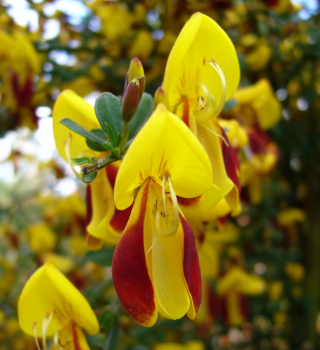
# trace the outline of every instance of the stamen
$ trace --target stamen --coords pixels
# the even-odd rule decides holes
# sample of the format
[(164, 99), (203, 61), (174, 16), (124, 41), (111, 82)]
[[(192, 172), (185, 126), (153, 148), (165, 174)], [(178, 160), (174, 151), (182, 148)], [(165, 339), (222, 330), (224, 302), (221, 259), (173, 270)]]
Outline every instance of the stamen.
[(77, 178), (81, 180), (82, 179), (81, 172), (77, 171), (76, 166), (71, 160), (70, 149), (72, 138), (71, 134), (70, 134), (68, 139), (64, 142), (64, 147), (67, 159), (68, 159), (69, 164), (70, 164), (73, 171)]
[[(221, 82), (222, 90), (222, 94), (218, 105), (215, 97), (211, 94), (209, 92), (204, 84), (198, 82), (196, 88), (198, 95), (198, 104), (197, 109), (194, 113), (195, 117), (198, 122), (204, 122), (214, 118), (218, 116), (221, 112), (223, 108), (225, 103), (226, 93), (226, 82), (224, 74), (220, 67), (214, 59), (209, 60), (211, 61), (205, 61), (212, 67), (213, 67), (218, 74)], [(205, 97), (204, 101), (199, 89), (200, 87)]]
[(226, 146), (229, 147), (229, 145), (227, 141), (224, 136), (214, 131), (204, 124), (202, 126), (207, 130), (216, 136), (221, 138)]
[[(169, 237), (173, 235), (177, 232), (179, 225), (179, 211), (177, 197), (174, 191), (171, 180), (170, 175), (169, 177), (166, 173), (163, 177), (162, 192), (162, 198), (161, 202), (156, 209), (155, 218), (155, 225), (156, 231), (160, 236), (165, 237)], [(169, 186), (170, 191), (169, 193), (171, 198), (172, 206), (173, 210), (172, 211), (171, 220), (169, 223), (169, 216), (167, 208), (167, 204), (168, 196), (165, 190), (166, 185), (167, 181)], [(165, 222), (165, 228), (163, 228), (163, 222)], [(153, 242), (151, 250), (155, 242)]]
[(59, 349), (59, 341), (58, 332), (57, 332), (54, 337), (54, 343), (53, 341), (54, 347), (55, 350), (58, 349)]
[(34, 322), (32, 326), (34, 333), (35, 342), (38, 350), (41, 350), (40, 345), (39, 347), (39, 342), (38, 341), (36, 328), (37, 322)]
[(42, 324), (42, 336), (43, 346), (43, 350), (48, 350), (46, 340), (46, 335), (50, 324), (54, 315), (54, 312), (53, 312), (50, 314), (46, 313), (45, 317)]

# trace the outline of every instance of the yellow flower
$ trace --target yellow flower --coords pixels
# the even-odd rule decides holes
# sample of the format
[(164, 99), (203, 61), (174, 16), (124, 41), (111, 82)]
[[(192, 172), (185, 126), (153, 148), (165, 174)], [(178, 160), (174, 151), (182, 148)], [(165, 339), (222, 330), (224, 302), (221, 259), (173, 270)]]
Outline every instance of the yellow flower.
[[(125, 225), (124, 217), (126, 213), (122, 213), (116, 210), (113, 197), (113, 185), (115, 181), (118, 165), (114, 164), (110, 164), (107, 168), (99, 172), (97, 177), (94, 182), (87, 187), (87, 234), (87, 244), (92, 249), (97, 249), (101, 248), (103, 241), (113, 243), (117, 243)], [(87, 130), (95, 129), (100, 127), (93, 108), (82, 98), (70, 90), (62, 92), (56, 102), (53, 112), (53, 130), (57, 149), (61, 156), (72, 165), (71, 159), (84, 156), (93, 157), (101, 157), (101, 152), (100, 154), (92, 150), (87, 146), (85, 138), (70, 130), (59, 122), (66, 117), (76, 122)], [(119, 224), (119, 216), (123, 224)], [(77, 176), (81, 175), (75, 170)]]
[(44, 253), (53, 249), (56, 243), (56, 236), (55, 234), (46, 223), (39, 223), (35, 224), (28, 227), (29, 239), (30, 246), (33, 250), (34, 252), (39, 253)]
[[(231, 148), (228, 144), (227, 137), (221, 128), (216, 118), (222, 110), (226, 99), (230, 98), (237, 88), (240, 76), (239, 64), (234, 47), (226, 33), (220, 28), (218, 24), (208, 17), (200, 13), (195, 13), (182, 29), (169, 56), (162, 87), (166, 94), (168, 108), (182, 119), (198, 138), (208, 153), (212, 165), (213, 177), (213, 184), (221, 190), (213, 192), (209, 195), (216, 198), (215, 204), (224, 196), (233, 210), (239, 206), (238, 190), (233, 179), (229, 179), (229, 170), (236, 165), (231, 162), (225, 162), (225, 154), (230, 155)], [(225, 152), (221, 149), (225, 146)]]
[(42, 337), (44, 350), (47, 350), (46, 337), (55, 337), (55, 345), (61, 344), (58, 349), (63, 348), (68, 344), (72, 350), (71, 343), (75, 347), (85, 350), (89, 349), (82, 330), (83, 329), (90, 334), (95, 334), (99, 332), (99, 325), (96, 316), (88, 303), (81, 293), (69, 282), (63, 274), (56, 269), (53, 263), (47, 262), (32, 275), (25, 286), (20, 297), (18, 307), (18, 313), (19, 323), (24, 332), (35, 337), (36, 342), (38, 349), (40, 349), (37, 338)]
[(240, 89), (235, 93), (234, 97), (239, 103), (235, 110), (243, 122), (250, 125), (259, 124), (260, 128), (265, 129), (269, 129), (278, 123), (281, 117), (281, 105), (275, 96), (271, 85), (267, 79), (260, 79), (256, 84), (246, 87)]
[(193, 319), (200, 305), (201, 299), (201, 279), (198, 258), (193, 233), (188, 223), (179, 211), (177, 196), (191, 198), (199, 196), (211, 187), (212, 177), (210, 161), (201, 145), (184, 123), (166, 109), (164, 105), (160, 104), (133, 141), (120, 166), (115, 185), (115, 202), (118, 209), (126, 209), (134, 202), (132, 212), (127, 225), (115, 250), (112, 267), (114, 284), (121, 303), (129, 315), (139, 323), (145, 326), (151, 326), (155, 323), (159, 313), (168, 318), (177, 319), (187, 314)]

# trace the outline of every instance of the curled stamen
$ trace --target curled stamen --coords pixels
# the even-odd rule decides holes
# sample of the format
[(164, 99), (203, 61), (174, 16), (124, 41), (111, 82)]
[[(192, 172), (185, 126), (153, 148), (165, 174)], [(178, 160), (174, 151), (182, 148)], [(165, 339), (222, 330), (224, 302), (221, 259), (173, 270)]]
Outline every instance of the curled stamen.
[[(162, 194), (163, 197), (156, 210), (155, 217), (155, 225), (156, 231), (160, 236), (165, 237), (169, 237), (173, 235), (177, 232), (179, 224), (179, 211), (177, 197), (173, 188), (170, 176), (169, 177), (166, 173), (163, 177)], [(171, 220), (169, 223), (169, 216), (167, 208), (167, 204), (168, 196), (165, 190), (166, 183), (168, 183), (170, 191), (169, 192), (172, 204), (172, 211)], [(162, 223), (165, 222), (165, 227), (163, 230)]]
[[(215, 97), (211, 94), (209, 92), (204, 84), (198, 82), (196, 87), (198, 95), (198, 103), (197, 110), (193, 113), (195, 113), (195, 118), (200, 122), (207, 121), (216, 117), (220, 114), (223, 108), (225, 103), (226, 93), (226, 82), (224, 74), (220, 67), (214, 59), (210, 59), (212, 60), (206, 62), (212, 67), (213, 67), (219, 76), (221, 83), (222, 89), (222, 93), (218, 106)], [(205, 99), (204, 101), (198, 88), (201, 88), (203, 92)]]

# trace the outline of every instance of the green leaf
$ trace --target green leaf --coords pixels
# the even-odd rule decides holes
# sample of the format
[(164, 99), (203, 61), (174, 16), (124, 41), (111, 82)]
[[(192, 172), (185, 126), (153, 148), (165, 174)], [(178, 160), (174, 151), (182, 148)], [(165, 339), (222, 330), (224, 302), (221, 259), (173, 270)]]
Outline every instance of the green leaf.
[(88, 174), (82, 174), (82, 180), (86, 183), (90, 183), (94, 181), (98, 173), (97, 171), (94, 171)]
[(119, 146), (121, 142), (121, 135), (119, 132), (116, 137), (116, 145)]
[(86, 157), (80, 157), (78, 158), (73, 158), (71, 159), (75, 164), (80, 165), (87, 163), (90, 163), (90, 158)]
[(106, 341), (106, 346), (105, 344), (104, 350), (114, 350), (118, 347), (117, 346), (119, 339), (119, 332), (120, 330), (118, 322), (115, 320), (109, 330)]
[(107, 150), (104, 147), (99, 145), (94, 142), (93, 142), (90, 140), (86, 139), (86, 143), (89, 148), (95, 151), (100, 152), (104, 152)]
[(111, 144), (115, 147), (117, 147), (116, 140), (116, 136), (114, 135), (116, 135), (114, 131), (110, 125), (106, 123), (105, 122), (105, 126), (106, 132), (107, 134)]
[(153, 99), (151, 95), (146, 93), (144, 93), (141, 99), (137, 110), (134, 116), (128, 124), (129, 133), (128, 136), (128, 140), (132, 139), (137, 133), (141, 128), (153, 112)]
[(103, 145), (101, 144), (107, 141), (106, 140), (91, 132), (87, 130), (75, 122), (68, 118), (65, 118), (61, 120), (60, 123), (64, 125), (71, 130), (89, 140), (99, 145)]
[(104, 143), (103, 141), (102, 145), (98, 145), (90, 140), (87, 139), (86, 142), (89, 148), (90, 148), (95, 151), (101, 152), (105, 152), (106, 150), (105, 144), (108, 144), (111, 149), (113, 149), (112, 148), (111, 144), (107, 141), (107, 136), (105, 132), (101, 129), (92, 129), (94, 130), (89, 131), (102, 139), (104, 139)]
[(110, 126), (113, 131), (115, 135), (122, 132), (123, 123), (122, 116), (122, 111), (121, 102), (119, 98), (114, 95), (110, 93), (104, 93), (98, 97), (95, 103), (95, 112), (101, 126), (104, 131), (108, 134), (106, 127), (106, 124)]
[(103, 143), (102, 146), (106, 149), (104, 150), (112, 151), (113, 150), (113, 146), (108, 142)]
[(87, 252), (85, 257), (86, 259), (99, 265), (106, 266), (111, 266), (114, 250), (115, 249), (109, 248), (105, 248), (97, 251), (89, 251)]

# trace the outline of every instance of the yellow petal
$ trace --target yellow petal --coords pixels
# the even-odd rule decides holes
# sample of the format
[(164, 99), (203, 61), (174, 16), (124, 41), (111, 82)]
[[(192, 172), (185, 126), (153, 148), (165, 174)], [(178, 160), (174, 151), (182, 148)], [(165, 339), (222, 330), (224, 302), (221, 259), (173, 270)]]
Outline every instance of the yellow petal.
[(154, 286), (158, 301), (159, 313), (168, 318), (173, 319), (179, 319), (185, 315), (188, 312), (190, 304), (190, 300), (183, 277), (183, 259), (177, 235), (169, 237), (154, 236), (155, 242), (152, 249), (152, 275)]
[(89, 131), (95, 128), (99, 128), (100, 127), (97, 119), (95, 115), (94, 108), (87, 103), (86, 101), (70, 90), (66, 90), (61, 93), (56, 102), (53, 111), (53, 129), (56, 146), (60, 155), (68, 162), (69, 158), (66, 152), (65, 146), (71, 135), (70, 156), (72, 158), (88, 155), (95, 155), (93, 151), (88, 148), (85, 138), (73, 132), (59, 122), (64, 118), (68, 118), (74, 121)]
[[(164, 237), (157, 234), (155, 230), (153, 230), (152, 239), (153, 243), (152, 245), (151, 252), (145, 254), (151, 254), (152, 266), (152, 278), (157, 298), (159, 310), (159, 313), (168, 318), (173, 319), (178, 319), (184, 316), (187, 312), (190, 305), (190, 301), (184, 278), (183, 261), (183, 257), (179, 241), (178, 235), (183, 235), (183, 230), (181, 224), (179, 224), (179, 233), (169, 237)], [(149, 198), (153, 203), (162, 196), (161, 187), (153, 183), (150, 194), (155, 198)], [(168, 206), (172, 205), (169, 201)], [(170, 213), (170, 208), (167, 209)]]
[(183, 95), (189, 97), (194, 95), (197, 82), (204, 84), (212, 95), (219, 101), (222, 95), (221, 81), (218, 75), (211, 66), (204, 62), (213, 59), (216, 61), (225, 75), (226, 83), (226, 99), (230, 98), (237, 88), (240, 77), (240, 71), (237, 56), (233, 44), (227, 35), (219, 25), (210, 18), (200, 13), (195, 13), (185, 25), (179, 35), (169, 56), (164, 78), (163, 87), (169, 98), (169, 102), (171, 107), (175, 106), (180, 100)]
[[(240, 106), (240, 111), (242, 106), (249, 105), (253, 108), (256, 113), (260, 127), (263, 129), (268, 129), (272, 127), (280, 120), (281, 116), (281, 104), (276, 98), (273, 91), (272, 87), (269, 82), (269, 81), (265, 79), (261, 79), (255, 84), (251, 86), (245, 87), (240, 89), (235, 93), (234, 97), (238, 102)], [(245, 113), (243, 113), (244, 117), (245, 120)]]
[(59, 331), (58, 336), (58, 341), (60, 345), (61, 346), (57, 349), (53, 344), (50, 350), (60, 350), (64, 349), (73, 350), (90, 350), (89, 346), (87, 342), (86, 338), (81, 329), (71, 322), (70, 323), (66, 325), (63, 329)]
[(239, 300), (240, 296), (238, 292), (236, 291), (232, 291), (227, 295), (226, 300), (226, 304), (228, 315), (228, 323), (233, 326), (239, 326), (243, 324), (245, 320), (245, 318), (241, 309), (241, 301)]
[(212, 166), (213, 176), (213, 182), (219, 189), (220, 187), (222, 197), (224, 197), (231, 191), (233, 187), (233, 183), (226, 173), (221, 145), (222, 139), (216, 134), (211, 132), (216, 130), (213, 124), (210, 120), (206, 125), (198, 124), (198, 138), (201, 143), (205, 149), (209, 157)]
[(21, 327), (27, 334), (34, 335), (33, 328), (34, 323), (36, 322), (36, 332), (39, 337), (42, 333), (42, 323), (45, 316), (54, 312), (54, 315), (47, 332), (47, 336), (53, 336), (56, 332), (64, 327), (68, 322), (72, 321), (80, 327), (85, 329), (89, 334), (96, 334), (99, 330), (99, 325), (96, 316), (88, 303), (84, 297), (60, 271), (56, 269), (52, 262), (48, 262), (33, 274), (25, 286), (20, 297), (18, 307), (19, 322)]
[(220, 189), (217, 186), (213, 185), (210, 190), (203, 194), (199, 202), (194, 205), (189, 205), (187, 206), (179, 202), (179, 205), (181, 208), (188, 221), (208, 221), (212, 217), (212, 213), (215, 207), (222, 197)]
[(151, 177), (161, 185), (162, 177), (166, 173), (170, 175), (174, 189), (177, 195), (186, 198), (190, 198), (197, 197), (211, 188), (212, 184), (212, 172), (209, 159), (204, 149), (196, 138), (184, 123), (178, 118), (167, 110), (164, 105), (160, 104), (133, 141), (121, 164), (117, 177), (115, 185), (115, 202), (118, 209), (122, 210), (130, 206), (133, 201), (136, 189), (140, 187), (145, 179)]
[(224, 276), (218, 281), (217, 286), (217, 290), (218, 294), (223, 295), (229, 292), (234, 291), (238, 291), (244, 294), (249, 295), (258, 295), (262, 294), (265, 290), (266, 285), (263, 279), (261, 278), (247, 273), (238, 267), (234, 267)]
[(99, 171), (95, 181), (90, 184), (90, 196), (92, 208), (92, 217), (90, 222), (87, 228), (87, 232), (91, 235), (95, 237), (100, 239), (104, 239), (103, 234), (99, 234), (97, 230), (98, 227), (104, 219), (112, 214), (113, 196), (113, 192), (110, 183), (109, 183), (105, 169), (100, 171)]

